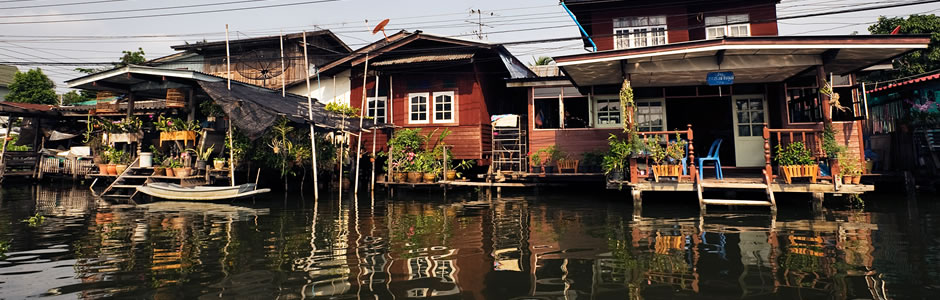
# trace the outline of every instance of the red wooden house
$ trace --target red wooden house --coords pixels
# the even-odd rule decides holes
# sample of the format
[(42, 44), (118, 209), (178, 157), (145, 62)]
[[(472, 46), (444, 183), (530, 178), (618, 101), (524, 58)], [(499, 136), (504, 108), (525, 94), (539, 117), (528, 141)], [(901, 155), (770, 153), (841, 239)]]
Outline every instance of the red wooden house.
[[(753, 168), (757, 177), (761, 170), (772, 171), (769, 151), (773, 146), (801, 140), (806, 142), (817, 157), (823, 159), (820, 139), (825, 124), (832, 124), (836, 132), (836, 140), (848, 146), (852, 157), (863, 159), (862, 134), (864, 111), (856, 72), (906, 53), (927, 47), (929, 39), (923, 36), (777, 36), (775, 0), (743, 1), (647, 1), (567, 0), (561, 4), (571, 11), (578, 25), (589, 53), (554, 57), (560, 71), (554, 76), (508, 80), (507, 86), (527, 91), (527, 116), (529, 149), (535, 150), (554, 145), (576, 159), (586, 151), (606, 151), (608, 134), (621, 132), (620, 106), (618, 92), (623, 81), (628, 79), (634, 89), (638, 130), (646, 132), (687, 131), (689, 124), (694, 132), (692, 155), (699, 157), (705, 155), (715, 140), (723, 139), (719, 155), (724, 167)], [(831, 82), (847, 110), (837, 110), (829, 106), (829, 97), (818, 92), (824, 81)], [(726, 72), (734, 78), (730, 83), (709, 83), (707, 78), (716, 72)], [(642, 182), (644, 170), (634, 170), (630, 182)]]
[(513, 91), (507, 89), (504, 79), (514, 76), (532, 76), (531, 71), (522, 64), (501, 45), (432, 35), (420, 31), (408, 32), (403, 31), (354, 51), (349, 55), (325, 65), (319, 69), (321, 79), (350, 70), (350, 106), (362, 108), (364, 92), (366, 96), (365, 114), (372, 118), (366, 120), (365, 128), (374, 125), (385, 128), (362, 136), (363, 153), (371, 153), (374, 135), (377, 151), (387, 150), (387, 138), (398, 128), (421, 128), (425, 132), (450, 130), (451, 134), (444, 141), (452, 147), (454, 159), (474, 159), (484, 165), (490, 153), (490, 116), (510, 110), (513, 103), (506, 101)]

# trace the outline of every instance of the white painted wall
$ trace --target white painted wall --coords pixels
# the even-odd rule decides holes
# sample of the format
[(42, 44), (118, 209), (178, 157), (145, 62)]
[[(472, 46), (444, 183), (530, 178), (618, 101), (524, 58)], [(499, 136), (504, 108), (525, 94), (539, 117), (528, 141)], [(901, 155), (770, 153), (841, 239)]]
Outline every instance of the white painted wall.
[[(346, 70), (333, 76), (320, 76), (320, 88), (317, 88), (317, 81), (311, 77), (310, 91), (311, 97), (315, 98), (321, 103), (337, 102), (349, 104), (350, 96), (350, 71)], [(297, 95), (306, 96), (307, 88), (303, 83), (287, 89), (288, 92)]]

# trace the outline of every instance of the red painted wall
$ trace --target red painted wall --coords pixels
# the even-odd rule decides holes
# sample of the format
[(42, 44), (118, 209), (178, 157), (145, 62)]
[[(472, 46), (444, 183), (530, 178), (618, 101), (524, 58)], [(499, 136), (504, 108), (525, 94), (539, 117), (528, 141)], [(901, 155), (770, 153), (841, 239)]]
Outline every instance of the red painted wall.
[[(402, 128), (421, 128), (423, 133), (433, 132), (436, 128), (439, 133), (446, 129), (451, 131), (450, 135), (443, 140), (446, 144), (451, 145), (456, 159), (483, 159), (485, 154), (489, 153), (489, 116), (490, 112), (482, 86), (471, 65), (454, 69), (436, 69), (440, 72), (421, 74), (400, 73), (391, 75), (392, 91), (389, 122)], [(430, 92), (454, 91), (456, 115), (454, 123), (409, 124), (407, 102), (409, 93)], [(353, 107), (362, 107), (362, 76), (351, 77), (351, 98)], [(388, 137), (385, 132), (376, 132), (376, 151), (386, 151)], [(389, 76), (381, 76), (379, 85), (380, 95), (388, 95)], [(364, 152), (369, 153), (372, 149), (372, 133), (367, 133), (363, 138)], [(375, 88), (375, 76), (369, 78), (366, 84), (367, 94), (373, 96)], [(456, 87), (443, 87), (442, 76), (452, 78), (456, 83)], [(415, 87), (414, 81), (423, 81), (431, 84), (426, 87)]]
[(603, 3), (591, 5), (570, 5), (569, 7), (583, 25), (590, 28), (589, 33), (600, 51), (614, 49), (613, 28), (613, 19), (618, 17), (667, 15), (667, 43), (673, 43), (705, 39), (704, 16), (739, 14), (749, 13), (752, 36), (774, 36), (778, 34), (775, 1), (710, 2), (703, 4), (660, 4), (654, 1), (648, 1), (644, 3), (621, 1), (621, 3)]

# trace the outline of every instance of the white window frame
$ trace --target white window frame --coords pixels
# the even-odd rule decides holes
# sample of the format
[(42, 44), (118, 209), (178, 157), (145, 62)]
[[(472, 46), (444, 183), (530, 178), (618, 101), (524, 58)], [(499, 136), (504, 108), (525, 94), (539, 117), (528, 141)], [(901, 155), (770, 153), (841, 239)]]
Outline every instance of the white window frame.
[[(645, 99), (639, 99), (635, 100), (637, 107), (637, 112), (635, 116), (637, 124), (637, 131), (652, 131), (650, 127), (643, 128), (640, 121), (641, 114), (640, 109), (640, 103), (651, 103), (656, 102), (660, 103), (661, 110), (660, 115), (662, 122), (661, 126), (660, 131), (666, 130), (667, 126), (666, 111), (666, 103), (664, 98), (649, 98)], [(645, 115), (653, 115), (648, 113)]]
[[(706, 17), (706, 39), (715, 39), (727, 37), (751, 36), (750, 19), (748, 14), (736, 14), (732, 15), (710, 16)], [(747, 19), (748, 23), (727, 24), (730, 17), (742, 17)], [(731, 35), (731, 28), (741, 28), (743, 27), (746, 32), (744, 35)], [(715, 25), (708, 25), (707, 20), (712, 18), (721, 18), (725, 19), (719, 23)], [(719, 35), (710, 33), (714, 29), (721, 29), (723, 34), (719, 36)]]
[[(408, 124), (429, 124), (431, 116), (431, 102), (430, 93), (424, 92), (420, 93), (408, 93), (408, 100), (407, 104), (408, 108)], [(413, 98), (417, 97), (422, 95), (425, 99), (425, 120), (417, 120), (413, 119), (413, 113), (415, 113), (413, 110)]]
[[(655, 46), (668, 44), (668, 27), (666, 23), (666, 16), (660, 15), (658, 16), (626, 17), (620, 18), (614, 18), (614, 26), (613, 30), (614, 36), (614, 50), (633, 48)], [(633, 26), (617, 26), (617, 22), (627, 22), (626, 19), (632, 19), (634, 23), (646, 23)], [(662, 18), (664, 24), (650, 24), (650, 20), (654, 18)], [(662, 43), (657, 43), (657, 37), (654, 36), (654, 32), (663, 32)], [(641, 39), (645, 40), (645, 45), (638, 45), (637, 41)]]
[[(388, 122), (388, 104), (387, 97), (383, 96), (378, 97), (367, 97), (367, 116), (372, 118), (373, 124), (384, 124)], [(373, 102), (377, 102), (375, 101), (379, 101), (383, 103), (383, 109), (384, 113), (380, 116), (376, 116), (375, 111), (379, 109), (377, 105), (373, 108), (369, 108)], [(379, 117), (383, 120), (379, 123)]]
[[(615, 95), (598, 95), (592, 98), (594, 98), (592, 102), (593, 106), (592, 111), (593, 115), (592, 119), (593, 123), (593, 128), (618, 128), (622, 126), (622, 112), (623, 108), (620, 107), (620, 103), (619, 96)], [(619, 108), (617, 113), (619, 122), (612, 124), (604, 124), (601, 122), (600, 107), (600, 102), (605, 102), (616, 103)]]
[[(444, 91), (440, 92), (436, 92), (432, 93), (431, 102), (431, 109), (433, 115), (430, 119), (435, 123), (454, 123), (456, 119), (457, 108), (456, 107), (456, 96), (454, 91)], [(451, 108), (450, 110), (451, 116), (449, 119), (437, 119), (437, 96), (450, 96), (450, 100)]]

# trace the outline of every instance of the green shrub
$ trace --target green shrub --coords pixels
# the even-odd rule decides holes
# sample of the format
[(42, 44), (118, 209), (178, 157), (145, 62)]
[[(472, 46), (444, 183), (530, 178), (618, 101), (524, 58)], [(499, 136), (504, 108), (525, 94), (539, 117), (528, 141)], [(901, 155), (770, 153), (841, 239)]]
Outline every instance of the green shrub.
[(793, 142), (785, 147), (783, 147), (778, 144), (775, 149), (776, 155), (774, 159), (780, 166), (803, 165), (810, 165), (815, 164), (814, 159), (809, 150), (805, 146), (803, 142)]

